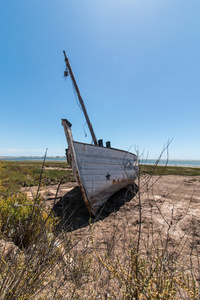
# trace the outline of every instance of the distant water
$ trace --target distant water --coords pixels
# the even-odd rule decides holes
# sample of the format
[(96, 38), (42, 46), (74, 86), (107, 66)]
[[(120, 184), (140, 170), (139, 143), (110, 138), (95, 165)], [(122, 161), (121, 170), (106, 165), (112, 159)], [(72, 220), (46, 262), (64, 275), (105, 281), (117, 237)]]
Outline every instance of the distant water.
[[(160, 160), (158, 164), (158, 165), (162, 166), (163, 165), (173, 166), (184, 167), (200, 167), (200, 160), (167, 160), (169, 161), (165, 160)], [(154, 165), (156, 162), (155, 158), (153, 161), (153, 159), (149, 159), (145, 161), (141, 161), (141, 163), (149, 165)]]
[[(7, 156), (1, 157), (0, 155), (0, 160), (11, 161), (43, 161), (44, 159), (44, 157), (25, 156), (15, 157), (8, 156), (6, 157)], [(59, 157), (61, 156), (57, 157), (46, 157), (46, 161), (66, 161), (66, 157), (64, 156)]]
[[(165, 160), (160, 160), (158, 164), (159, 166), (166, 165), (166, 162), (168, 166), (173, 166), (192, 167), (200, 167), (200, 160), (168, 160), (168, 162)], [(44, 157), (22, 156), (24, 157), (0, 157), (0, 160), (13, 161), (43, 161)], [(56, 157), (48, 157), (47, 156), (46, 161), (66, 161), (66, 157), (64, 156), (58, 156)], [(141, 163), (150, 165), (154, 165), (156, 163), (156, 159), (149, 159), (141, 161)]]

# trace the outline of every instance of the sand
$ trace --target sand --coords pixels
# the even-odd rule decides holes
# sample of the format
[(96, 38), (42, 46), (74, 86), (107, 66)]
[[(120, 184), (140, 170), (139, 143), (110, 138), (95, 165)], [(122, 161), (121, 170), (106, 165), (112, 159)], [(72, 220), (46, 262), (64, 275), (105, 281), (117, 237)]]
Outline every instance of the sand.
[[(94, 227), (94, 235), (98, 235), (98, 243), (103, 243), (104, 239), (109, 238), (114, 227), (118, 226), (118, 233), (123, 231), (129, 228), (129, 236), (134, 237), (137, 235), (138, 229), (140, 203), (141, 203), (142, 225), (143, 234), (149, 236), (151, 230), (158, 234), (165, 236), (170, 228), (171, 240), (183, 239), (185, 235), (192, 239), (195, 231), (195, 238), (197, 241), (200, 236), (200, 176), (180, 176), (170, 175), (161, 177), (155, 176), (151, 177), (143, 176), (139, 182), (140, 190), (136, 195), (129, 190), (123, 189), (111, 197), (96, 217), (92, 219)], [(63, 219), (63, 223), (66, 231), (76, 231), (76, 234), (84, 234), (84, 229), (88, 230), (90, 216), (83, 201), (79, 187), (75, 182), (68, 182), (60, 186), (58, 191), (58, 185), (52, 185), (42, 188), (40, 192), (44, 199), (46, 205), (52, 207), (57, 215)], [(35, 193), (37, 187), (23, 188), (23, 190), (30, 196)], [(54, 198), (57, 193), (57, 199)]]

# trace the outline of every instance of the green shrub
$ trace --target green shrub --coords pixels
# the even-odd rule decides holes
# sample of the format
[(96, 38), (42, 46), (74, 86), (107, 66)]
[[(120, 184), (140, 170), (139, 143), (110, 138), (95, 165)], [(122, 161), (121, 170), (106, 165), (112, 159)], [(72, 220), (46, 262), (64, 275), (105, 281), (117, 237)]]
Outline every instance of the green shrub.
[(21, 247), (27, 247), (37, 236), (37, 240), (41, 231), (47, 232), (51, 232), (53, 228), (54, 219), (52, 215), (44, 208), (43, 202), (41, 198), (34, 200), (29, 199), (27, 196), (22, 193), (18, 193), (11, 196), (5, 197), (0, 197), (0, 207), (1, 229), (1, 235), (12, 241), (17, 245)]

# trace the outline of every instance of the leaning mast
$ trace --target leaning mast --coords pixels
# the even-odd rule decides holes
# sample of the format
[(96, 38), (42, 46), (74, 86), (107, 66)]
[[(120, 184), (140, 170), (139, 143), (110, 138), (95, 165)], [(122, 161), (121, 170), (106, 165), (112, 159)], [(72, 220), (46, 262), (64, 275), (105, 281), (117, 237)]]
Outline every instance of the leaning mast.
[(89, 128), (94, 144), (96, 145), (98, 144), (97, 141), (93, 128), (88, 115), (86, 109), (85, 105), (82, 98), (77, 84), (73, 73), (68, 59), (64, 50), (63, 51), (65, 58), (66, 67), (65, 76), (69, 75), (68, 74), (67, 70), (68, 72), (69, 70), (69, 74), (71, 78), (77, 94), (79, 101), (81, 106)]

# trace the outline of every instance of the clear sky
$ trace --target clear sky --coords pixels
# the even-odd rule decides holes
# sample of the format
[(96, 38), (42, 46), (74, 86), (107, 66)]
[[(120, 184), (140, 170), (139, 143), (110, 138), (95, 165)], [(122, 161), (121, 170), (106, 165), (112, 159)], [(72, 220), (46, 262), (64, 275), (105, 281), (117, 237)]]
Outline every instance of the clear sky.
[(67, 144), (61, 122), (62, 117), (71, 121), (74, 140), (91, 143), (91, 137), (82, 112), (78, 106), (70, 78), (64, 79), (63, 74), (65, 67), (63, 52), (65, 50), (69, 59), (96, 134), (97, 139), (110, 140), (113, 147), (135, 152), (135, 148), (150, 158), (157, 158), (168, 140), (174, 138), (169, 148), (169, 159), (200, 159), (200, 83), (200, 0), (194, 0), (84, 0), (0, 0), (0, 156), (13, 155), (44, 155), (46, 147), (49, 155), (63, 155)]

